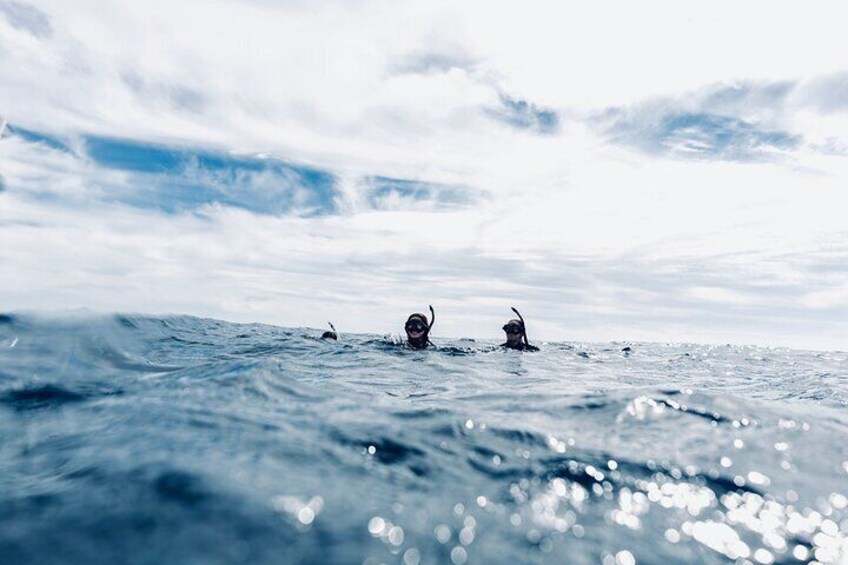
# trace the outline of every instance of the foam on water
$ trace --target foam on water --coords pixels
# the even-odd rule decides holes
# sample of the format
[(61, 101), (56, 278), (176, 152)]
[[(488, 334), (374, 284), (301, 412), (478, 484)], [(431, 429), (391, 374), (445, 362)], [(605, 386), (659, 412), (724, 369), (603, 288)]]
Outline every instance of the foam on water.
[(4, 563), (294, 563), (604, 563), (848, 563), (848, 355), (751, 347), (638, 344), (546, 344), (537, 355), (498, 350), (493, 343), (437, 340), (437, 350), (412, 351), (375, 336), (344, 335), (343, 342), (319, 341), (320, 332), (179, 317), (155, 318), (121, 316), (77, 321), (0, 315), (0, 554)]

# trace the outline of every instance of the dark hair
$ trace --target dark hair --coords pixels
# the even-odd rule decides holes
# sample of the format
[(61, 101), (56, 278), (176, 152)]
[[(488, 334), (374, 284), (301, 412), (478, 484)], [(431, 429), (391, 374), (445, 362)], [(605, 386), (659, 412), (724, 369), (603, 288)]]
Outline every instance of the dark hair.
[(415, 319), (419, 319), (423, 322), (425, 326), (430, 327), (430, 324), (425, 314), (421, 313), (413, 313), (409, 317), (408, 316), (407, 323), (412, 320)]

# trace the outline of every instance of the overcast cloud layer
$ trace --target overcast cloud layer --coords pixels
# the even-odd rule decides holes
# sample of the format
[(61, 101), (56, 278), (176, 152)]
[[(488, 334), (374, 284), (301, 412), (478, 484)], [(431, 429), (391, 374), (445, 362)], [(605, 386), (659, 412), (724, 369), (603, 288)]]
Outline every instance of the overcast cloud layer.
[(836, 2), (794, 7), (767, 2), (710, 2), (694, 8), (679, 2), (607, 3), (565, 7), (555, 3), (271, 1), (255, 0), (156, 2), (0, 2), (0, 115), (9, 122), (0, 144), (0, 310), (68, 310), (179, 313), (315, 328), (331, 318), (342, 332), (398, 332), (407, 314), (434, 305), (440, 318), (434, 336), (496, 337), (514, 304), (529, 318), (531, 339), (733, 342), (844, 350), (848, 347), (848, 58), (844, 9)]

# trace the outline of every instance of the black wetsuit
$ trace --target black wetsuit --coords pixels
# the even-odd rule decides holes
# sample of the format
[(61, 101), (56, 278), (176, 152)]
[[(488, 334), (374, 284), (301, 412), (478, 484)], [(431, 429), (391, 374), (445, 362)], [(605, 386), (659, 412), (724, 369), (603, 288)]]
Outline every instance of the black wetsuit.
[(414, 340), (407, 338), (407, 345), (414, 349), (424, 349), (433, 344), (429, 340), (429, 339), (426, 335), (419, 339)]
[(509, 342), (501, 344), (501, 347), (509, 349), (512, 349), (520, 351), (528, 351), (533, 352), (540, 351), (538, 347), (522, 342), (514, 346), (509, 344)]

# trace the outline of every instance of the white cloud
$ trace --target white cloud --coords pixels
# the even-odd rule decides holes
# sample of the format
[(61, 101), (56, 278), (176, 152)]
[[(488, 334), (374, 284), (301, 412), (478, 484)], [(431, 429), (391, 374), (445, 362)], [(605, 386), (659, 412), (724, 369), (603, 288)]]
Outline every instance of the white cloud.
[[(826, 4), (817, 10), (762, 2), (715, 2), (696, 7), (675, 2), (596, 4), (552, 7), (550, 3), (347, 2), (110, 2), (45, 0), (19, 10), (43, 33), (0, 14), (0, 112), (14, 124), (69, 137), (91, 134), (274, 155), (336, 173), (343, 215), (309, 219), (267, 216), (213, 206), (173, 216), (114, 203), (109, 194), (146, 190), (138, 177), (8, 138), (0, 140), (0, 169), (7, 189), (0, 194), (0, 234), (5, 240), (0, 308), (87, 306), (107, 310), (171, 311), (291, 324), (319, 324), (332, 317), (342, 331), (388, 331), (407, 313), (433, 303), (451, 314), (440, 317), (440, 330), (453, 335), (496, 335), (511, 303), (528, 307), (542, 337), (599, 339), (626, 338), (762, 342), (844, 348), (846, 310), (840, 292), (817, 287), (820, 269), (828, 269), (828, 288), (843, 288), (848, 272), (835, 267), (845, 256), (846, 119), (839, 88), (847, 66), (840, 4)], [(592, 119), (608, 108), (708, 111), (799, 136), (802, 142), (768, 163), (692, 161), (647, 155), (610, 142)], [(376, 213), (369, 202), (367, 178), (378, 176), (468, 188), (478, 197), (470, 207), (417, 206), (389, 193)], [(505, 98), (558, 114), (559, 127), (544, 134), (497, 117)], [(750, 87), (738, 102), (720, 103), (709, 97), (724, 86)], [(767, 95), (774, 84), (787, 84), (778, 97)]]
[(816, 309), (830, 309), (835, 308), (844, 309), (848, 304), (848, 285), (844, 284), (840, 284), (835, 287), (820, 291), (811, 292), (802, 297), (802, 303), (806, 306)]
[(743, 294), (739, 292), (720, 287), (702, 286), (697, 286), (689, 289), (689, 295), (696, 299), (726, 305), (734, 306), (749, 305), (754, 304), (759, 301), (755, 297)]

